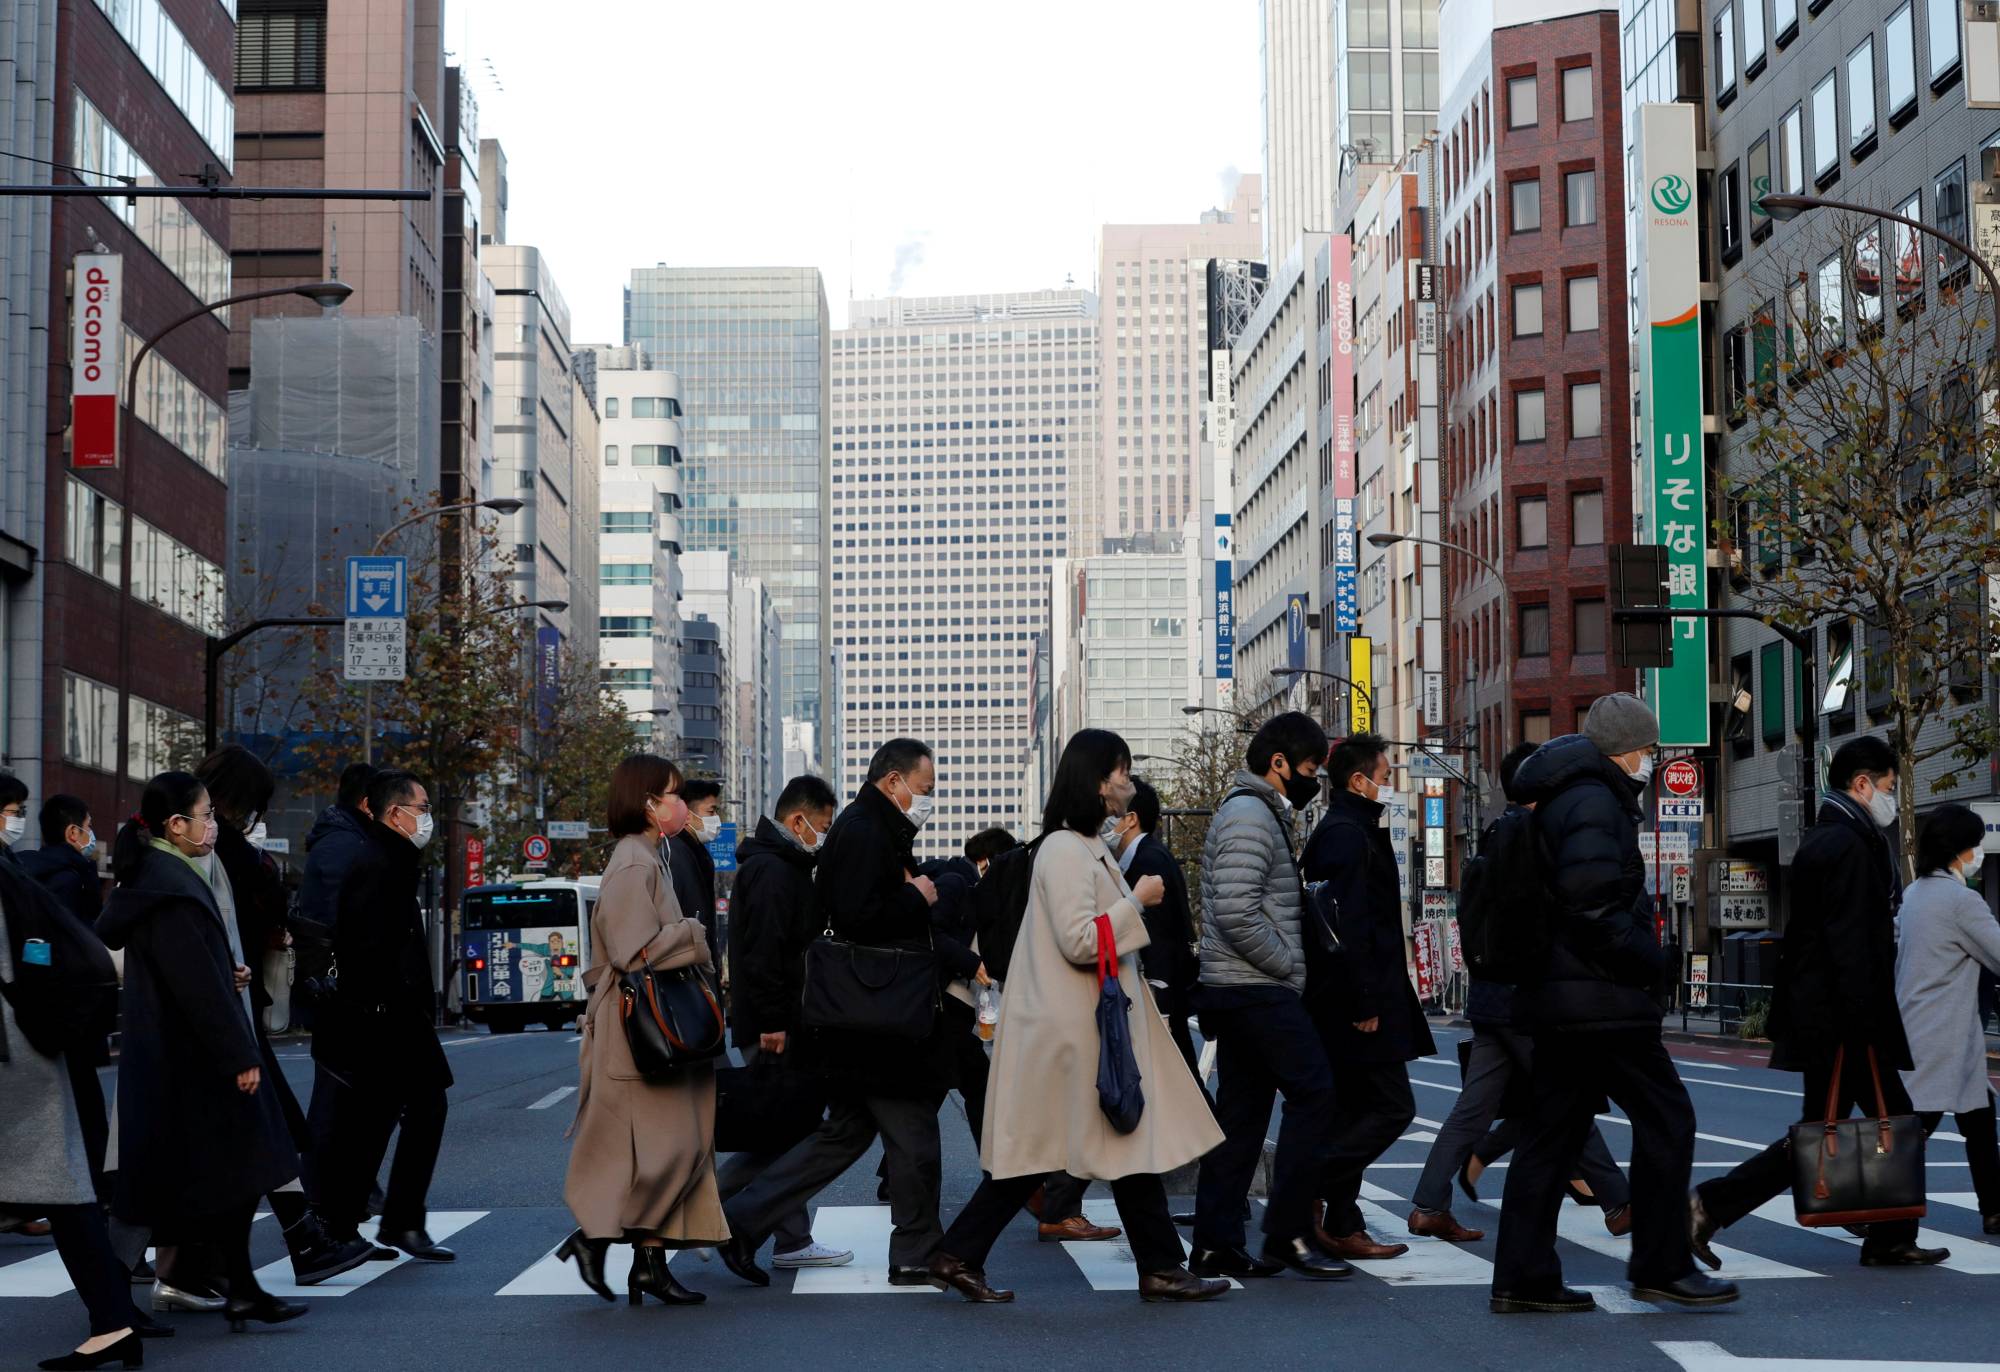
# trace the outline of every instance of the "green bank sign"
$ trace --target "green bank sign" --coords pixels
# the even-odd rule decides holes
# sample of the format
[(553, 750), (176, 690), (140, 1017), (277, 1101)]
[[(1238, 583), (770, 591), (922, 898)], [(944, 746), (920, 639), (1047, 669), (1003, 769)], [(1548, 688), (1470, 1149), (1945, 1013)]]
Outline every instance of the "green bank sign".
[[(1695, 106), (1685, 104), (1649, 104), (1641, 107), (1641, 173), (1645, 187), (1643, 255), (1648, 323), (1644, 338), (1646, 391), (1647, 529), (1651, 539), (1667, 547), (1669, 605), (1700, 609), (1708, 604), (1707, 565), (1709, 526), (1702, 431), (1703, 412), (1699, 298), (1700, 279), (1698, 226), (1691, 212), (1695, 174)], [(1668, 746), (1706, 746), (1709, 742), (1709, 634), (1705, 622), (1688, 618), (1672, 623), (1674, 666), (1649, 673), (1648, 694), (1661, 722), (1661, 742)]]

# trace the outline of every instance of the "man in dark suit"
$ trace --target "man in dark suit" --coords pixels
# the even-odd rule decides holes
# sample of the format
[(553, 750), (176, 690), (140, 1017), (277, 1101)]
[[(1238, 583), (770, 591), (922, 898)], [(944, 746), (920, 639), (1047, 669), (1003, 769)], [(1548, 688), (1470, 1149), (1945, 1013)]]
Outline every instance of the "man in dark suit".
[(721, 785), (713, 780), (691, 779), (683, 782), (682, 795), (689, 812), (689, 821), (679, 834), (666, 841), (667, 859), (675, 896), (683, 915), (700, 923), (713, 940), (716, 909), (716, 869), (707, 841), (721, 835)]
[[(1836, 1050), (1845, 1048), (1835, 1102), (1836, 1119), (1875, 1103), (1868, 1052), (1875, 1052), (1883, 1096), (1890, 1115), (1910, 1113), (1910, 1100), (1897, 1069), (1909, 1069), (1912, 1061), (1896, 995), (1896, 913), (1901, 897), (1900, 862), (1891, 836), (1898, 818), (1898, 758), (1886, 741), (1870, 736), (1849, 740), (1834, 753), (1829, 770), (1830, 788), (1790, 867), (1793, 886), (1769, 1020), (1773, 1068), (1804, 1073), (1802, 1121), (1824, 1118)], [(1788, 1137), (1690, 1193), (1689, 1222), (1693, 1253), (1712, 1269), (1720, 1264), (1709, 1243), (1713, 1235), (1792, 1187), (1793, 1161)], [(1871, 1225), (1859, 1257), (1866, 1266), (1924, 1266), (1943, 1262), (1950, 1250), (1918, 1246), (1916, 1219)]]
[(1134, 776), (1135, 796), (1125, 815), (1106, 823), (1106, 841), (1131, 886), (1148, 874), (1159, 877), (1165, 885), (1165, 898), (1142, 912), (1150, 942), (1140, 953), (1143, 972), (1184, 1058), (1199, 1080), (1198, 1059), (1189, 1027), (1193, 992), (1199, 977), (1198, 938), (1190, 908), (1187, 884), (1180, 862), (1157, 836), (1162, 809), (1159, 793), (1147, 780)]

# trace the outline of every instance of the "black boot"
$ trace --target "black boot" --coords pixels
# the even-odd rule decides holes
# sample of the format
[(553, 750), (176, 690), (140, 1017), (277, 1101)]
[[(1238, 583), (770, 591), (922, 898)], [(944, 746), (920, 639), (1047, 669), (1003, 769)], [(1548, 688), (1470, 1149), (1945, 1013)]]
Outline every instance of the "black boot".
[(557, 1250), (557, 1257), (563, 1261), (574, 1261), (580, 1277), (586, 1286), (605, 1301), (615, 1301), (615, 1295), (604, 1280), (604, 1265), (611, 1239), (587, 1239), (579, 1228), (571, 1234)]
[(644, 1296), (649, 1293), (664, 1303), (672, 1305), (693, 1305), (705, 1302), (705, 1294), (693, 1291), (680, 1284), (671, 1273), (664, 1247), (635, 1245), (633, 1265), (628, 1280), (628, 1303), (635, 1306), (643, 1304)]
[(371, 1261), (375, 1247), (358, 1236), (338, 1241), (330, 1235), (299, 1192), (278, 1192), (269, 1197), (274, 1214), (280, 1218), (297, 1285), (315, 1285)]

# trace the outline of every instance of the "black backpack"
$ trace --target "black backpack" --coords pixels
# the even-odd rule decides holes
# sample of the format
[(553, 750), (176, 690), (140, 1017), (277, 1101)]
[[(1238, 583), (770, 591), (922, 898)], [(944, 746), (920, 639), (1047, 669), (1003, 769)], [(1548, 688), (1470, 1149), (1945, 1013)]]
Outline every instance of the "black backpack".
[(1533, 983), (1543, 978), (1553, 943), (1555, 901), (1547, 846), (1530, 810), (1512, 806), (1483, 830), (1478, 856), (1467, 861), (1462, 872), (1459, 926), (1470, 975), (1482, 980), (1511, 984)]
[[(45, 1057), (93, 1047), (101, 1051), (103, 1040), (117, 1028), (118, 984), (116, 968), (110, 953), (95, 933), (12, 861), (0, 860), (0, 909), (4, 912), (14, 979), (0, 982), (0, 989), (30, 1047)], [(0, 1063), (11, 1060), (4, 1024), (0, 1024)]]
[(1004, 981), (1029, 900), (1034, 862), (1042, 837), (1006, 852), (992, 859), (986, 873), (972, 888), (973, 913), (979, 953), (991, 978)]

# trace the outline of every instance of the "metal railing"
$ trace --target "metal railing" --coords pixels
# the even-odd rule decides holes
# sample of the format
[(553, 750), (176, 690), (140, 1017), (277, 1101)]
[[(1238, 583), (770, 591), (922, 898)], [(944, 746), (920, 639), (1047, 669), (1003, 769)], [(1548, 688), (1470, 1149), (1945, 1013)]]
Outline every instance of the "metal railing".
[(1713, 1032), (1728, 1035), (1741, 1035), (1745, 1018), (1751, 1019), (1753, 1029), (1760, 1030), (1753, 1036), (1762, 1037), (1759, 1021), (1767, 1014), (1774, 988), (1768, 985), (1685, 981), (1679, 984), (1679, 1009), (1682, 1032)]

